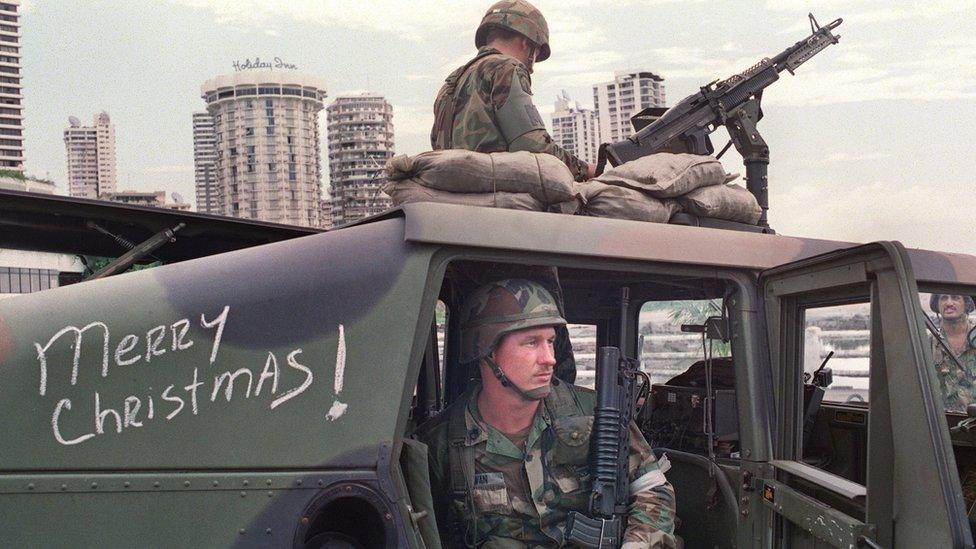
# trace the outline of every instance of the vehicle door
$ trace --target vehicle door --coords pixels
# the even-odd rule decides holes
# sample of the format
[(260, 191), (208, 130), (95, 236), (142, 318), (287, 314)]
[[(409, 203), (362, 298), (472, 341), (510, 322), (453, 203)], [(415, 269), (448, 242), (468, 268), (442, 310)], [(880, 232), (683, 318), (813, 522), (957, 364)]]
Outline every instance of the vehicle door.
[[(768, 338), (774, 409), (773, 458), (745, 490), (753, 490), (760, 501), (759, 514), (768, 526), (772, 547), (973, 547), (972, 540), (938, 386), (912, 268), (905, 250), (899, 243), (880, 242), (818, 256), (767, 270), (760, 278)], [(868, 314), (859, 316), (868, 333), (864, 336), (870, 347), (862, 359), (867, 391), (851, 382), (851, 393), (866, 395), (863, 412), (849, 417), (866, 423), (866, 470), (861, 483), (832, 472), (831, 461), (844, 460), (849, 456), (830, 456), (825, 460), (811, 459), (804, 451), (805, 420), (809, 421), (809, 402), (804, 400), (804, 361), (809, 362), (809, 320), (832, 308), (858, 308)], [(855, 375), (859, 359), (847, 355), (846, 370), (835, 365), (835, 371)]]

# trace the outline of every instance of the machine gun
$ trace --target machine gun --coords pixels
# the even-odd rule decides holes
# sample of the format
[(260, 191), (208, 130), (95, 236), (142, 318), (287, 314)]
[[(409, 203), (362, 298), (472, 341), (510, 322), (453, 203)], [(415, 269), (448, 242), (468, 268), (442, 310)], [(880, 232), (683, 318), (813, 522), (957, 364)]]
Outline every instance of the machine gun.
[(602, 347), (598, 350), (596, 368), (596, 389), (597, 397), (591, 446), (590, 472), (593, 483), (591, 498), (589, 504), (589, 516), (572, 510), (568, 515), (565, 536), (567, 541), (572, 541), (583, 547), (599, 547), (616, 548), (620, 546), (626, 523), (629, 488), (628, 471), (629, 447), (629, 426), (632, 414), (632, 398), (637, 365), (637, 361), (621, 357), (619, 349), (615, 347)]
[[(715, 81), (702, 87), (699, 92), (687, 97), (666, 111), (656, 120), (620, 142), (601, 145), (598, 174), (608, 160), (613, 166), (657, 152), (684, 152), (701, 155), (709, 155), (715, 151), (708, 136), (722, 124), (726, 127), (732, 139), (719, 154), (719, 158), (733, 144), (744, 159), (747, 188), (757, 199), (762, 209), (759, 226), (768, 227), (767, 171), (769, 160), (769, 151), (766, 143), (758, 132), (756, 125), (763, 115), (760, 105), (763, 90), (777, 80), (781, 71), (786, 70), (793, 74), (796, 68), (830, 45), (837, 43), (840, 37), (830, 32), (843, 22), (839, 18), (821, 28), (813, 16), (809, 14), (812, 34), (771, 59), (765, 58), (745, 71), (721, 81)], [(648, 115), (646, 110), (634, 116), (635, 120)]]

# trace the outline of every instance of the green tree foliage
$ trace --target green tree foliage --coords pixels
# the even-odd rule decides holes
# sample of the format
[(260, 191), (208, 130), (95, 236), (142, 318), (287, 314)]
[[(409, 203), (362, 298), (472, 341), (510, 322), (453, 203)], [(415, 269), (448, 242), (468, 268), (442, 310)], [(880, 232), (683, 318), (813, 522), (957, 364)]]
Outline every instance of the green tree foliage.
[[(87, 269), (84, 274), (86, 278), (99, 271), (107, 266), (117, 258), (94, 256), (80, 256)], [(162, 264), (157, 261), (146, 264), (136, 264), (129, 268), (126, 272), (132, 272), (155, 267)]]
[[(668, 301), (656, 302), (650, 305), (650, 310), (666, 311), (668, 318), (672, 325), (680, 327), (681, 325), (690, 324), (703, 325), (709, 317), (722, 315), (722, 300), (682, 300), (680, 301)], [(731, 356), (730, 344), (719, 341), (712, 341), (711, 346), (714, 356)]]
[(0, 178), (10, 178), (17, 179), (22, 181), (26, 179), (26, 178), (23, 172), (17, 170), (7, 169), (0, 169)]

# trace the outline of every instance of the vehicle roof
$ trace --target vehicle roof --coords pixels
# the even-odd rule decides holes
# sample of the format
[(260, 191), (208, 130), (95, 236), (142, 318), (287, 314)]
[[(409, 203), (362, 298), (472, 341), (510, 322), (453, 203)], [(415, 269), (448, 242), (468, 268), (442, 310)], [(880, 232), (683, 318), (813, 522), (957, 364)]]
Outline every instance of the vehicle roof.
[[(405, 204), (374, 219), (380, 219), (398, 215), (405, 216), (405, 239), (409, 241), (462, 246), (496, 248), (621, 259), (690, 264), (727, 268), (741, 268), (758, 271), (821, 254), (858, 245), (859, 243), (725, 230), (604, 218), (430, 203)], [(917, 280), (976, 284), (976, 257), (970, 255), (911, 249), (909, 253)]]
[[(361, 225), (392, 218), (404, 218), (404, 239), (411, 242), (672, 263), (758, 271), (859, 244), (852, 242), (774, 235), (605, 218), (432, 203), (407, 204), (347, 226)], [(0, 247), (115, 257), (125, 251), (112, 239), (88, 227), (89, 220), (137, 244), (163, 229), (186, 223), (175, 241), (156, 250), (153, 255), (169, 263), (320, 233), (322, 229), (77, 198), (0, 189)], [(976, 256), (909, 248), (913, 269), (918, 281), (976, 284)]]
[(104, 201), (0, 189), (0, 247), (6, 248), (112, 257), (116, 257), (127, 251), (111, 238), (89, 227), (87, 222), (93, 222), (113, 233), (138, 244), (161, 230), (185, 223), (185, 227), (177, 233), (175, 242), (170, 242), (152, 253), (162, 261), (170, 263), (318, 233), (321, 229), (287, 225), (198, 213), (123, 204)]

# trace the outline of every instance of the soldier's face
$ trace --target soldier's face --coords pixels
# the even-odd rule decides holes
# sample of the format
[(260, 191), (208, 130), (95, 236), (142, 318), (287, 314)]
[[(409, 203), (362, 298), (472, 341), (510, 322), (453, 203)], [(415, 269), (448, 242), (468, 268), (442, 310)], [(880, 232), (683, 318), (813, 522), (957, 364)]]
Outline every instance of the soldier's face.
[(951, 320), (955, 320), (965, 316), (965, 300), (963, 296), (959, 295), (950, 295), (942, 294), (939, 300), (939, 310), (940, 314), (944, 319)]
[(523, 391), (527, 391), (548, 385), (551, 381), (556, 362), (554, 352), (555, 329), (551, 327), (542, 327), (523, 330), (504, 335), (494, 353), (495, 360), (507, 377)]

